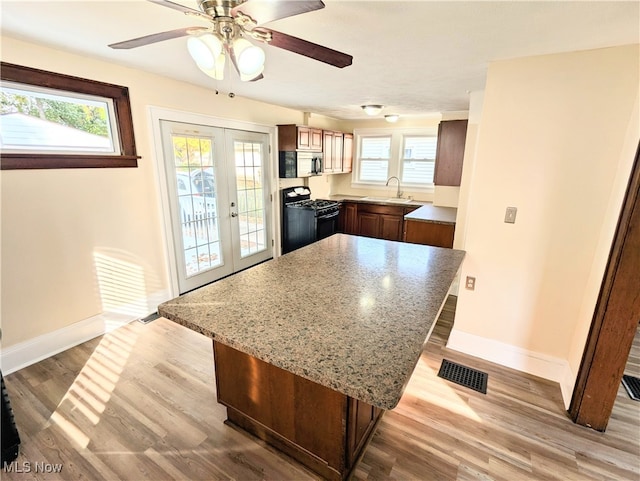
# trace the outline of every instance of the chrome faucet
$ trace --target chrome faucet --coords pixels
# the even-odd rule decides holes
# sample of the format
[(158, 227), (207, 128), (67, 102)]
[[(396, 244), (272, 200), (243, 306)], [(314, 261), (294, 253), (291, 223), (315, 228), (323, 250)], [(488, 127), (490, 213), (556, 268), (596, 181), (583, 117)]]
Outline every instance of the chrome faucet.
[(392, 179), (396, 179), (397, 183), (397, 192), (396, 197), (400, 199), (403, 193), (400, 189), (401, 187), (399, 178), (395, 176), (392, 176), (387, 180), (386, 185), (387, 187), (389, 184), (389, 183)]

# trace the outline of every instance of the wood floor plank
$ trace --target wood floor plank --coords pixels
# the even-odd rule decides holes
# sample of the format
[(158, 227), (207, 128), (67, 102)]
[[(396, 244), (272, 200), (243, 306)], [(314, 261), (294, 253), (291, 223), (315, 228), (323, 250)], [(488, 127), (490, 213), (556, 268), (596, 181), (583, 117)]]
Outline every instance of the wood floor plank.
[[(45, 480), (137, 481), (144, 480), (285, 480), (299, 481), (320, 479), (304, 467), (259, 440), (224, 423), (225, 409), (216, 402), (211, 340), (162, 318), (147, 324), (133, 323), (5, 377), (22, 442), (18, 463), (61, 463), (64, 469), (58, 474), (2, 472), (3, 481)], [(455, 314), (455, 297), (451, 297), (445, 306), (398, 408), (386, 413), (352, 477), (354, 481), (422, 480), (431, 481), (518, 481), (523, 480), (640, 481), (640, 403), (630, 400), (622, 387), (605, 434), (572, 424), (566, 413), (558, 384), (445, 349)], [(487, 394), (481, 394), (436, 376), (443, 358), (489, 373)], [(640, 375), (640, 329), (633, 346), (626, 373)]]

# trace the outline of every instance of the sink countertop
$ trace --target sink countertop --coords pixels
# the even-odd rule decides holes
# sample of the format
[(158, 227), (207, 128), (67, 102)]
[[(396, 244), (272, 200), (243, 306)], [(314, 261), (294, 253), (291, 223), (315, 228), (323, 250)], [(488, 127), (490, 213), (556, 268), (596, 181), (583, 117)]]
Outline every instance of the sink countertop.
[(380, 199), (369, 199), (366, 197), (374, 197), (372, 196), (363, 196), (345, 195), (337, 194), (324, 197), (323, 198), (328, 200), (341, 201), (346, 201), (364, 203), (369, 203), (386, 205), (403, 206), (420, 206), (428, 204), (428, 202), (416, 200), (411, 200), (407, 202), (386, 201), (380, 195)]
[(412, 220), (425, 222), (449, 224), (456, 224), (457, 208), (449, 207), (434, 206), (431, 202), (414, 200), (407, 202), (400, 202), (368, 199), (367, 196), (360, 196), (336, 194), (324, 198), (329, 200), (340, 201), (345, 201), (361, 203), (370, 203), (386, 205), (413, 206), (419, 206), (419, 208), (404, 216), (405, 220)]
[(162, 304), (157, 308), (160, 315), (259, 359), (347, 395), (383, 409), (392, 409), (398, 403), (420, 356), (425, 341), (429, 336), (455, 276), (465, 255), (464, 251), (340, 234), (335, 235), (201, 288)]
[(427, 204), (404, 216), (404, 220), (409, 220), (425, 222), (448, 224), (456, 224), (457, 208), (434, 206), (431, 204)]

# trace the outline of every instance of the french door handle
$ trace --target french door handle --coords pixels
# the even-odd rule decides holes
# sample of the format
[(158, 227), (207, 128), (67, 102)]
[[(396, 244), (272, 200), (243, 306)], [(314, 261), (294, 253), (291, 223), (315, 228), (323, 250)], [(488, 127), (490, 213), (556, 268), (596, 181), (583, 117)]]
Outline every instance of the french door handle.
[(238, 215), (239, 214), (235, 212), (231, 212), (231, 217), (237, 217)]

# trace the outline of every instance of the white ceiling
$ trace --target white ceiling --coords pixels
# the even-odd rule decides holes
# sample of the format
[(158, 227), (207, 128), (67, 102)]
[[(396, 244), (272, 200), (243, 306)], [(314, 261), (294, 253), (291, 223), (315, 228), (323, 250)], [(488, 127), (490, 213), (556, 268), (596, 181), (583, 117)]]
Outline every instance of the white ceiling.
[[(406, 116), (468, 109), (468, 92), (483, 89), (488, 63), (495, 60), (638, 43), (640, 39), (640, 1), (569, 1), (499, 1), (406, 1), (324, 0), (327, 8), (265, 24), (270, 28), (353, 55), (353, 65), (340, 69), (270, 46), (265, 47), (267, 61), (263, 80), (243, 84), (234, 73), (218, 83), (200, 72), (186, 52), (186, 37), (126, 51), (107, 48), (108, 44), (163, 31), (190, 26), (207, 26), (207, 22), (143, 0), (113, 1), (78, 0), (70, 1), (0, 0), (2, 34), (163, 75), (209, 88), (257, 100), (341, 119), (366, 118), (359, 106), (369, 103), (386, 105), (383, 113), (395, 113)], [(178, 3), (197, 9), (197, 0), (172, 0)]]

